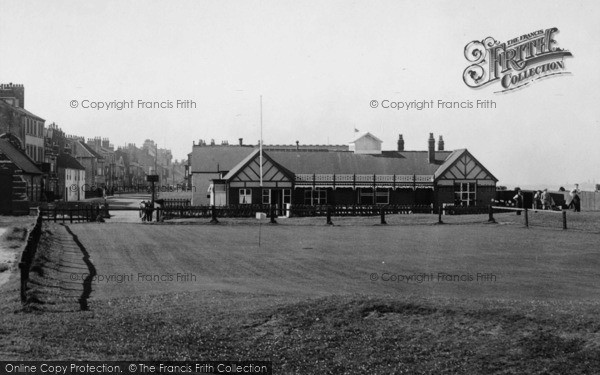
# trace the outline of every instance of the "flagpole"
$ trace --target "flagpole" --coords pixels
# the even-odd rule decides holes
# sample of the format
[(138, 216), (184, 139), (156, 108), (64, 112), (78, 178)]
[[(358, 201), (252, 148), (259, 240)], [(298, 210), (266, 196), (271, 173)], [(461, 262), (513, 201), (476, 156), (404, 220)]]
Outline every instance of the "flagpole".
[(259, 152), (260, 156), (259, 157), (260, 179), (260, 185), (262, 188), (263, 184), (263, 152), (262, 148), (263, 140), (263, 124), (262, 103), (262, 95), (260, 95), (260, 137)]

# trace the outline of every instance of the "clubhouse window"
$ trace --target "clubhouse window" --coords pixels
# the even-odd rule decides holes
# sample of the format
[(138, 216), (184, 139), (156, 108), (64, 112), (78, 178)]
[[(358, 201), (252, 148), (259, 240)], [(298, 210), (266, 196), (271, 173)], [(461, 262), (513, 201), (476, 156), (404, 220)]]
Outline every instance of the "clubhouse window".
[(252, 202), (252, 200), (251, 189), (243, 188), (241, 189), (239, 189), (239, 204), (251, 204)]
[(371, 205), (375, 204), (380, 205), (384, 205), (389, 204), (389, 195), (390, 197), (389, 189), (377, 189), (374, 195), (373, 188), (359, 188), (359, 204), (364, 205)]
[(376, 204), (381, 205), (385, 205), (389, 204), (389, 198), (390, 192), (389, 194), (389, 189), (377, 189), (376, 194)]
[(461, 183), (455, 183), (455, 200), (456, 204), (463, 206), (474, 206), (476, 203), (476, 183), (472, 182), (465, 182)]
[(323, 188), (317, 188), (313, 189), (305, 190), (304, 195), (304, 204), (309, 205), (323, 205), (327, 204), (327, 190)]
[(271, 189), (262, 189), (262, 204), (271, 204)]
[(283, 204), (291, 204), (291, 189), (283, 189)]

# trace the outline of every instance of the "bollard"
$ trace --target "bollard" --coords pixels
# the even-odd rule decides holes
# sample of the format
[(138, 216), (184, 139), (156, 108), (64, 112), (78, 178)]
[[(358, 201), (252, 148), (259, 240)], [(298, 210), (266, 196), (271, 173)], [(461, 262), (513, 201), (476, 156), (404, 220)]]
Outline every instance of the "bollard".
[(489, 217), (488, 222), (492, 223), (496, 223), (496, 222), (493, 216), (493, 209), (492, 205), (489, 205)]
[(528, 212), (527, 208), (524, 209), (525, 217), (525, 226), (528, 228), (529, 227)]
[(438, 211), (438, 224), (443, 224), (442, 218), (442, 214), (444, 209), (442, 205), (440, 205)]
[(211, 211), (211, 219), (210, 223), (214, 224), (218, 224), (220, 222), (217, 219), (216, 208), (213, 204)]
[(327, 221), (327, 225), (333, 225), (333, 223), (331, 219), (331, 206), (328, 206), (327, 209), (327, 218), (326, 216)]
[(275, 219), (275, 209), (273, 204), (271, 204), (270, 207), (270, 223), (273, 224), (277, 224), (276, 220)]
[(385, 219), (385, 210), (383, 206), (380, 209), (381, 221), (381, 225), (386, 225), (387, 223)]
[(563, 222), (563, 230), (566, 230), (567, 228), (567, 222), (566, 211), (563, 210), (562, 214)]

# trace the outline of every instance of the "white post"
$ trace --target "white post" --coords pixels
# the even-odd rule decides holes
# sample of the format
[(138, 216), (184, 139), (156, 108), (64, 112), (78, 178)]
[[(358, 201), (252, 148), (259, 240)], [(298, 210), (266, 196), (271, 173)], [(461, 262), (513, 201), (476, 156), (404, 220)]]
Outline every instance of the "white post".
[(262, 188), (263, 184), (263, 153), (262, 148), (263, 138), (263, 134), (262, 103), (262, 95), (260, 95), (260, 137), (259, 152), (260, 156), (259, 157), (260, 179), (260, 185)]

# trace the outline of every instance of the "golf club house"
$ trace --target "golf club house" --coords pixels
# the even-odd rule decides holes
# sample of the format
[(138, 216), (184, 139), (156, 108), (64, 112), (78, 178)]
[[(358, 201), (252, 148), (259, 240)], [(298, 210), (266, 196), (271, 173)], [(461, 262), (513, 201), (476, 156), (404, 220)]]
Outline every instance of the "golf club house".
[(398, 204), (439, 205), (444, 203), (471, 206), (488, 204), (495, 196), (497, 179), (466, 149), (444, 151), (444, 141), (440, 135), (436, 151), (434, 135), (430, 133), (426, 151), (405, 151), (402, 134), (397, 141), (397, 150), (381, 151), (382, 141), (370, 133), (364, 133), (347, 146), (289, 145), (264, 145), (262, 155), (262, 181), (261, 185), (260, 151), (258, 145), (244, 145), (241, 138), (237, 145), (207, 143), (200, 141), (189, 155), (190, 169), (190, 182), (193, 188), (192, 205), (276, 204), (280, 207), (286, 204), (301, 205), (377, 205)]

